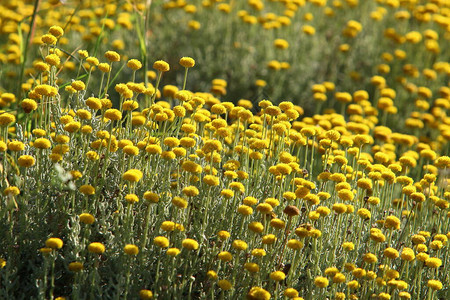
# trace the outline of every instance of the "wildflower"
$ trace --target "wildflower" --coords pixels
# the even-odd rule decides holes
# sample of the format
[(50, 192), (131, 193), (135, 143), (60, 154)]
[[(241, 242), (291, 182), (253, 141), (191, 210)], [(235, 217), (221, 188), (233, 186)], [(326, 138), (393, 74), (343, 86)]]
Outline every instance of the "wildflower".
[(367, 263), (374, 263), (378, 261), (376, 260), (378, 260), (376, 255), (371, 253), (367, 253), (363, 256), (363, 260)]
[(252, 299), (268, 300), (271, 298), (271, 294), (266, 290), (260, 287), (252, 287), (249, 292), (247, 296), (247, 298)]
[(139, 295), (140, 299), (144, 300), (145, 299), (149, 299), (153, 298), (153, 293), (149, 290), (143, 289), (139, 291)]
[(88, 213), (83, 213), (79, 215), (80, 221), (81, 222), (85, 224), (93, 224), (95, 221), (95, 217), (92, 215)]
[(137, 255), (139, 252), (139, 248), (135, 245), (131, 244), (127, 244), (124, 248), (124, 252), (128, 255)]
[(248, 262), (244, 264), (244, 268), (248, 271), (252, 273), (256, 273), (260, 271), (260, 269), (259, 265), (255, 263)]
[(266, 256), (266, 251), (263, 249), (256, 248), (251, 251), (251, 255), (252, 255), (256, 257), (261, 257)]
[(443, 288), (443, 284), (438, 280), (435, 280), (431, 279), (433, 280), (428, 280), (427, 285), (430, 288), (434, 290), (441, 290)]
[(277, 271), (270, 273), (270, 278), (275, 281), (281, 281), (285, 279), (286, 275), (281, 271)]
[(344, 250), (349, 251), (353, 251), (355, 247), (353, 243), (351, 242), (344, 242), (342, 245), (342, 248), (343, 246)]
[(314, 283), (317, 287), (322, 288), (324, 288), (328, 286), (329, 282), (327, 278), (326, 277), (318, 276), (314, 279)]
[(258, 222), (254, 221), (256, 222), (251, 222), (248, 226), (248, 228), (252, 231), (256, 233), (260, 233), (263, 232), (264, 228), (264, 225), (262, 223)]
[(396, 249), (389, 247), (384, 250), (384, 255), (389, 258), (392, 259), (394, 259), (398, 257), (399, 255), (398, 251)]
[(83, 270), (84, 268), (83, 263), (79, 262), (71, 262), (70, 264), (69, 262), (68, 268), (70, 271), (75, 272), (79, 272)]
[(353, 280), (349, 282), (348, 281), (347, 286), (351, 289), (358, 289), (360, 286), (359, 282), (355, 280)]
[(111, 68), (109, 64), (105, 63), (99, 63), (98, 66), (99, 70), (104, 73), (107, 73), (111, 71)]
[(415, 259), (415, 255), (413, 249), (405, 247), (402, 251), (401, 254), (401, 258), (404, 260), (409, 262), (414, 260)]
[(400, 221), (397, 217), (393, 216), (388, 216), (385, 221), (384, 224), (385, 227), (389, 229), (400, 229)]
[(194, 66), (195, 64), (195, 60), (193, 58), (189, 57), (182, 57), (179, 62), (181, 66), (185, 67), (186, 68), (190, 68)]
[(181, 251), (177, 248), (169, 248), (166, 253), (169, 256), (174, 257), (178, 255)]
[(59, 66), (60, 64), (60, 59), (58, 55), (54, 54), (50, 54), (45, 57), (45, 61), (51, 66)]
[(277, 239), (275, 235), (271, 234), (269, 234), (262, 237), (262, 244), (270, 245), (271, 244), (275, 243)]
[(105, 252), (105, 246), (101, 243), (97, 242), (93, 242), (88, 245), (88, 251), (92, 253), (99, 254), (101, 254)]
[(334, 211), (339, 214), (345, 213), (347, 210), (347, 206), (345, 204), (339, 203), (337, 203), (332, 206), (333, 211)]
[(199, 246), (198, 242), (192, 239), (186, 238), (188, 239), (184, 239), (182, 243), (183, 248), (186, 248), (188, 250), (196, 250), (200, 247)]
[(230, 233), (227, 231), (221, 230), (223, 231), (219, 231), (217, 234), (218, 236), (221, 240), (225, 240), (229, 238), (230, 237)]
[(247, 249), (248, 248), (248, 244), (244, 241), (240, 240), (234, 240), (232, 244), (232, 247), (237, 250), (239, 251), (243, 251)]
[(22, 100), (21, 104), (20, 104), (22, 108), (25, 112), (25, 113), (29, 113), (37, 109), (37, 105), (36, 101), (35, 101), (31, 99), (25, 99), (23, 100)]
[(266, 203), (263, 203), (259, 204), (256, 208), (257, 210), (263, 214), (270, 214), (268, 213), (272, 212), (273, 208), (270, 204)]
[(398, 294), (401, 300), (402, 299), (411, 299), (411, 295), (407, 292), (403, 291), (402, 292), (398, 292), (400, 293)]
[(429, 257), (431, 258), (427, 258), (425, 262), (427, 267), (434, 268), (439, 268), (442, 264), (442, 260), (438, 258), (434, 257)]
[(187, 200), (177, 196), (175, 196), (172, 200), (172, 204), (177, 207), (183, 209), (187, 208), (188, 204)]
[(130, 59), (127, 63), (127, 67), (128, 67), (134, 71), (138, 70), (142, 68), (142, 64), (139, 60), (135, 59)]
[(203, 178), (203, 182), (208, 185), (211, 186), (218, 186), (220, 182), (220, 178), (213, 175), (205, 175)]
[(51, 147), (51, 143), (48, 139), (44, 138), (39, 138), (35, 140), (33, 144), (34, 147), (40, 149), (47, 149)]
[(137, 182), (143, 177), (143, 173), (139, 170), (135, 169), (130, 169), (123, 174), (122, 178), (125, 180), (132, 182)]
[(232, 259), (232, 254), (230, 252), (226, 251), (223, 251), (218, 254), (218, 258), (223, 261), (231, 261)]
[(105, 58), (106, 58), (111, 62), (116, 62), (120, 61), (120, 56), (117, 52), (113, 51), (109, 51), (105, 52)]
[(230, 290), (232, 287), (232, 285), (230, 281), (223, 279), (224, 280), (219, 280), (217, 284), (218, 284), (219, 287), (223, 290)]
[(64, 31), (60, 26), (54, 25), (49, 28), (49, 33), (56, 37), (57, 38), (61, 37), (64, 33)]
[(219, 277), (218, 276), (216, 272), (212, 270), (209, 270), (207, 273), (207, 277), (210, 279), (215, 280)]
[(105, 118), (109, 119), (113, 121), (121, 120), (122, 118), (122, 114), (119, 110), (115, 109), (107, 109), (104, 114)]
[(48, 238), (45, 243), (46, 247), (54, 249), (61, 249), (63, 246), (63, 241), (61, 239), (57, 238)]
[(185, 187), (182, 191), (186, 196), (190, 197), (194, 197), (198, 195), (199, 193), (199, 189), (194, 186), (187, 186), (189, 187)]
[(22, 155), (18, 158), (18, 162), (19, 166), (24, 167), (29, 167), (34, 166), (35, 162), (35, 158), (33, 156), (27, 155)]
[(357, 213), (362, 219), (369, 219), (371, 218), (371, 214), (370, 211), (364, 208), (362, 208), (358, 210)]
[(130, 204), (133, 204), (139, 202), (139, 199), (137, 195), (133, 194), (127, 194), (125, 197), (126, 202)]
[(161, 72), (166, 72), (170, 70), (170, 67), (168, 63), (162, 60), (158, 60), (153, 64), (153, 68)]
[(16, 119), (14, 115), (7, 113), (1, 113), (0, 116), (0, 126), (4, 127), (16, 121)]
[(94, 195), (95, 193), (95, 188), (93, 186), (89, 185), (82, 185), (81, 187), (80, 185), (79, 191), (84, 194), (87, 195)]

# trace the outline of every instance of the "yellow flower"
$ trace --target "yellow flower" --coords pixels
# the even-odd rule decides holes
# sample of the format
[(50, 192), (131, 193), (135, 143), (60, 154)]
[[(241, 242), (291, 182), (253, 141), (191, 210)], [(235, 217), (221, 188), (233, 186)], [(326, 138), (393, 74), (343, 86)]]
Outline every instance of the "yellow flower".
[(251, 251), (251, 255), (257, 257), (261, 257), (266, 256), (266, 251), (264, 249), (256, 248)]
[(79, 272), (84, 269), (83, 263), (79, 262), (72, 262), (70, 263), (69, 263), (68, 267), (70, 271), (75, 272)]
[(203, 178), (203, 182), (208, 185), (211, 186), (218, 186), (220, 183), (220, 178), (213, 175), (205, 175)]
[(223, 290), (230, 290), (232, 288), (232, 284), (228, 280), (222, 279), (224, 280), (219, 280), (217, 284), (218, 284), (219, 287)]
[(218, 254), (218, 258), (222, 261), (231, 261), (232, 259), (232, 254), (230, 252), (226, 251), (223, 251)]
[(40, 149), (47, 149), (51, 147), (51, 143), (48, 139), (44, 138), (39, 138), (35, 140), (33, 144), (34, 147)]
[(178, 255), (181, 251), (177, 248), (169, 248), (166, 253), (167, 253), (168, 256), (174, 257)]
[(20, 104), (22, 108), (25, 112), (26, 113), (30, 113), (32, 111), (36, 110), (38, 105), (37, 105), (36, 101), (35, 101), (31, 99), (24, 99)]
[(401, 222), (397, 217), (393, 216), (388, 216), (385, 221), (384, 224), (385, 227), (389, 229), (400, 229), (400, 226)]
[(139, 199), (137, 195), (133, 194), (127, 194), (125, 197), (126, 202), (130, 204), (133, 204), (139, 202)]
[(346, 281), (346, 279), (345, 275), (339, 272), (337, 273), (333, 276), (332, 282), (333, 280), (333, 283), (342, 283)]
[(11, 123), (15, 122), (16, 120), (15, 116), (9, 113), (1, 113), (0, 116), (0, 126), (3, 127), (7, 126)]
[(248, 244), (244, 241), (240, 240), (234, 240), (232, 244), (232, 247), (237, 250), (240, 251), (246, 250), (248, 248)]
[(189, 57), (182, 57), (179, 62), (181, 66), (185, 67), (186, 68), (190, 68), (194, 66), (195, 64), (195, 60), (193, 58)]
[(105, 252), (105, 246), (101, 243), (97, 242), (93, 242), (88, 245), (88, 251), (92, 253), (99, 254), (101, 254)]
[(64, 33), (64, 31), (60, 26), (54, 25), (49, 28), (49, 33), (56, 37), (57, 38), (61, 37)]
[(438, 280), (428, 280), (427, 285), (429, 287), (434, 290), (441, 290), (443, 288), (443, 284)]
[(116, 62), (120, 61), (120, 56), (117, 52), (113, 51), (109, 51), (105, 52), (105, 58), (106, 58), (111, 62)]
[(160, 236), (154, 238), (154, 244), (161, 248), (165, 248), (169, 246), (169, 241), (166, 237)]
[(95, 217), (92, 215), (88, 213), (83, 213), (79, 215), (80, 221), (85, 224), (93, 224), (95, 221)]
[(271, 234), (269, 234), (262, 237), (262, 244), (266, 244), (267, 245), (275, 243), (277, 239), (275, 235)]
[(304, 244), (300, 241), (294, 239), (290, 239), (287, 243), (287, 247), (293, 250), (299, 250), (303, 248)]
[(252, 231), (256, 233), (260, 233), (263, 232), (264, 228), (264, 225), (262, 223), (255, 221), (253, 222), (251, 222), (248, 226), (248, 228)]
[(137, 246), (133, 244), (127, 244), (124, 248), (124, 252), (128, 255), (137, 255), (139, 253), (139, 249), (138, 246)]
[(60, 57), (58, 55), (54, 54), (50, 54), (45, 57), (45, 60), (49, 65), (54, 66), (59, 66), (60, 62)]
[(177, 196), (175, 196), (172, 200), (172, 204), (177, 207), (180, 208), (184, 209), (187, 208), (188, 204), (187, 200)]
[(139, 60), (135, 59), (130, 59), (127, 63), (127, 67), (128, 67), (134, 71), (139, 70), (141, 67), (142, 69), (142, 64)]
[(413, 261), (415, 259), (415, 255), (413, 249), (405, 247), (402, 251), (401, 254), (401, 258), (406, 261)]
[(364, 208), (362, 208), (358, 210), (357, 213), (362, 219), (369, 219), (371, 218), (371, 214), (370, 211)]
[(351, 242), (344, 242), (342, 245), (343, 248), (347, 251), (353, 251), (355, 247), (353, 243)]
[(139, 170), (135, 169), (130, 169), (123, 174), (122, 178), (125, 180), (132, 182), (138, 182), (143, 177), (143, 173)]
[(329, 282), (327, 278), (321, 276), (317, 276), (314, 280), (314, 284), (318, 287), (320, 288), (324, 288), (328, 286)]
[(252, 273), (256, 273), (260, 271), (259, 265), (255, 263), (248, 262), (244, 264), (244, 268), (248, 271)]
[(270, 273), (270, 278), (275, 281), (281, 281), (285, 279), (286, 277), (285, 273), (284, 273), (281, 271), (277, 271)]
[(442, 260), (438, 258), (434, 257), (428, 257), (425, 262), (427, 267), (434, 268), (439, 268), (442, 264)]
[(155, 193), (150, 191), (146, 191), (143, 196), (144, 199), (152, 203), (156, 203), (159, 202), (159, 198), (160, 198), (158, 194)]
[(46, 247), (54, 249), (61, 249), (63, 246), (63, 241), (61, 239), (57, 238), (49, 238), (45, 243)]
[(394, 259), (398, 257), (399, 256), (399, 252), (396, 249), (389, 247), (384, 250), (384, 255), (389, 258), (392, 259)]
[(158, 60), (153, 64), (153, 68), (161, 72), (166, 72), (170, 70), (170, 67), (168, 63), (162, 60)]
[(247, 298), (249, 299), (268, 300), (271, 298), (271, 294), (266, 290), (260, 287), (252, 287), (249, 292)]
[(153, 293), (149, 290), (143, 289), (139, 291), (139, 295), (140, 299), (144, 300), (153, 298)]
[(348, 281), (347, 286), (351, 289), (358, 289), (360, 286), (359, 282), (355, 280), (353, 280), (349, 282)]
[(105, 118), (109, 119), (113, 121), (121, 120), (122, 118), (122, 114), (119, 110), (115, 109), (107, 109), (104, 114)]
[(81, 187), (80, 185), (79, 191), (84, 194), (87, 195), (94, 195), (95, 193), (95, 188), (93, 186), (89, 185), (82, 185)]
[(27, 155), (23, 155), (18, 158), (18, 162), (19, 166), (24, 167), (30, 167), (34, 165), (35, 164), (35, 160), (33, 156)]
[(225, 240), (229, 238), (230, 237), (230, 233), (227, 231), (221, 230), (223, 231), (219, 231), (217, 234), (218, 236), (221, 240)]
[(182, 247), (188, 250), (196, 250), (200, 247), (199, 246), (198, 242), (192, 239), (187, 238), (182, 241)]

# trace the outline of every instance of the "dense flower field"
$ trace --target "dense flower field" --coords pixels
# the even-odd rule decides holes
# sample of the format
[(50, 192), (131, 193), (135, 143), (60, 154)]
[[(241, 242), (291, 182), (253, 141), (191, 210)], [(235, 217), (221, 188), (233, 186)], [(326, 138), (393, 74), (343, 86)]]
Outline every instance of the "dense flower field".
[(450, 84), (450, 2), (443, 0), (359, 0), (137, 1), (5, 0), (0, 5), (0, 236), (0, 299), (450, 299), (450, 191), (449, 184), (450, 156)]

